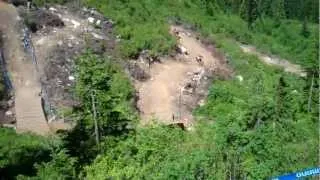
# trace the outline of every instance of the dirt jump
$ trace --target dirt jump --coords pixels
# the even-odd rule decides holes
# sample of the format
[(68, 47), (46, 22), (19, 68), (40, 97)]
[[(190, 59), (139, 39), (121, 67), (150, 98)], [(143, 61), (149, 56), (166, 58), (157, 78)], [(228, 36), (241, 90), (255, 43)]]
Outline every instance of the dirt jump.
[(227, 67), (225, 62), (213, 54), (213, 52), (209, 49), (189, 31), (179, 26), (171, 26), (171, 33), (177, 36), (178, 40), (178, 45), (177, 49), (180, 53), (173, 57), (160, 58), (161, 62), (152, 64), (149, 71), (151, 77), (149, 80), (139, 83), (137, 87), (139, 94), (138, 107), (141, 112), (142, 124), (147, 124), (153, 121), (166, 124), (178, 123), (182, 123), (189, 127), (193, 122), (192, 110), (203, 102), (207, 94), (209, 84), (211, 83), (214, 72), (221, 68), (227, 75), (231, 73)]
[(0, 29), (4, 35), (4, 56), (7, 61), (8, 67), (13, 85), (15, 97), (15, 112), (17, 124), (16, 125), (16, 131), (21, 132), (31, 131), (38, 134), (47, 134), (50, 130), (45, 118), (42, 107), (41, 102), (41, 88), (39, 83), (37, 74), (33, 65), (31, 57), (26, 54), (23, 48), (21, 38), (20, 36), (21, 32), (17, 32), (18, 21), (19, 17), (15, 7), (6, 3), (0, 1)]

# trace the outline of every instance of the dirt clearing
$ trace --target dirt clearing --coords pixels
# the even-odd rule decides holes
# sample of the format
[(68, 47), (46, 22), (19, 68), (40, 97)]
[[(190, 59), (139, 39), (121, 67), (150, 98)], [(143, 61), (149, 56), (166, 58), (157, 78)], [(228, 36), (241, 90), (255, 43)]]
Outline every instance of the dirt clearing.
[(192, 110), (199, 105), (203, 104), (204, 99), (207, 95), (208, 88), (214, 76), (219, 74), (230, 75), (231, 71), (227, 67), (225, 61), (217, 56), (205, 46), (190, 32), (179, 26), (171, 26), (171, 33), (178, 35), (178, 45), (177, 49), (180, 53), (173, 57), (160, 58), (160, 63), (153, 63), (149, 68), (150, 79), (146, 81), (137, 83), (137, 87), (139, 95), (138, 105), (144, 125), (154, 120), (161, 123), (169, 124), (179, 122), (181, 122), (188, 126), (193, 122)]

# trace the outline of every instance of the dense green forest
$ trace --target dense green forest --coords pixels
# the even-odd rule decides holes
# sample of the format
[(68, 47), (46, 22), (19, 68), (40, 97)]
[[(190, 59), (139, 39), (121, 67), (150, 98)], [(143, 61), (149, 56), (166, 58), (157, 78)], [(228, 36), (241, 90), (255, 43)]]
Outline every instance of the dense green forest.
[[(123, 39), (116, 48), (122, 60), (95, 55), (89, 51), (76, 60), (77, 85), (74, 90), (81, 101), (81, 106), (73, 109), (71, 113), (78, 125), (71, 131), (59, 133), (56, 137), (40, 137), (28, 134), (16, 134), (13, 130), (0, 129), (0, 175), (5, 179), (218, 179), (264, 179), (318, 165), (319, 135), (319, 99), (318, 64), (319, 34), (318, 23), (318, 0), (312, 0), (194, 0), (87, 0), (82, 3), (95, 8), (115, 21), (115, 32)], [(224, 80), (214, 79), (205, 105), (195, 110), (194, 115), (197, 120), (195, 131), (185, 131), (160, 125), (152, 125), (145, 127), (139, 126), (139, 117), (134, 107), (134, 87), (118, 62), (136, 57), (143, 49), (150, 49), (153, 55), (163, 55), (172, 51), (177, 41), (168, 32), (170, 23), (184, 24), (200, 34), (226, 55), (235, 73), (246, 79), (241, 83), (235, 79)], [(264, 52), (276, 55), (303, 66), (307, 71), (307, 77), (300, 77), (261, 63), (256, 56), (243, 53), (236, 41), (253, 45)], [(99, 114), (94, 118), (92, 110), (93, 97)], [(95, 118), (99, 121), (99, 136), (95, 136)], [(46, 1), (36, 1), (40, 5)]]

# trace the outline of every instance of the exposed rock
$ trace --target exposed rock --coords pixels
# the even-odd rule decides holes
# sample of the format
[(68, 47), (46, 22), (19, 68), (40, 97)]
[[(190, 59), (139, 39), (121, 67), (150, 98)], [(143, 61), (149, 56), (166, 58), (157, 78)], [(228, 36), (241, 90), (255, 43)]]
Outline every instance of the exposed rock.
[(103, 36), (99, 35), (96, 33), (93, 32), (91, 33), (94, 38), (102, 40), (105, 38)]
[(205, 100), (203, 99), (199, 101), (198, 104), (200, 107), (204, 105), (205, 105)]
[(100, 26), (101, 22), (101, 20), (97, 20), (96, 23), (97, 26)]
[(56, 43), (60, 46), (64, 45), (63, 44), (63, 40), (62, 42), (61, 40)]
[(50, 7), (49, 10), (53, 12), (57, 12), (57, 9), (56, 8)]
[(21, 21), (23, 19), (19, 16), (16, 17), (17, 21)]
[(13, 107), (14, 103), (14, 100), (11, 99), (7, 101), (8, 108), (9, 107)]
[(13, 112), (9, 110), (10, 111), (6, 111), (5, 114), (8, 118), (9, 117), (13, 116)]
[(90, 23), (94, 23), (95, 19), (93, 17), (89, 17), (88, 20)]
[(71, 81), (74, 81), (75, 79), (75, 77), (74, 76), (70, 76), (67, 78)]
[(77, 21), (72, 19), (71, 22), (74, 26), (74, 28), (78, 28), (81, 24)]
[(186, 48), (181, 45), (178, 45), (177, 48), (178, 53), (179, 53), (187, 55), (189, 54)]

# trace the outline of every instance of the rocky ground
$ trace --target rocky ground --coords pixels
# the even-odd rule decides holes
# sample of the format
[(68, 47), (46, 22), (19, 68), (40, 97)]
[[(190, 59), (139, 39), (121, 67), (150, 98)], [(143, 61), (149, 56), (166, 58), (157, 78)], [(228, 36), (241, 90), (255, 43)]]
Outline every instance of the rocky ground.
[(55, 6), (47, 9), (43, 9), (40, 11), (47, 11), (54, 16), (58, 17), (62, 21), (64, 25), (60, 27), (61, 22), (55, 27), (43, 25), (43, 28), (32, 34), (32, 38), (41, 70), (42, 82), (46, 94), (51, 106), (56, 109), (75, 106), (79, 103), (76, 102), (71, 90), (74, 85), (76, 78), (73, 74), (74, 59), (84, 52), (88, 49), (91, 49), (94, 53), (101, 54), (108, 52), (110, 53), (114, 47), (114, 40), (111, 35), (112, 29), (112, 22), (104, 17), (94, 10), (87, 9), (85, 8), (77, 12), (72, 11), (66, 7), (62, 6)]

